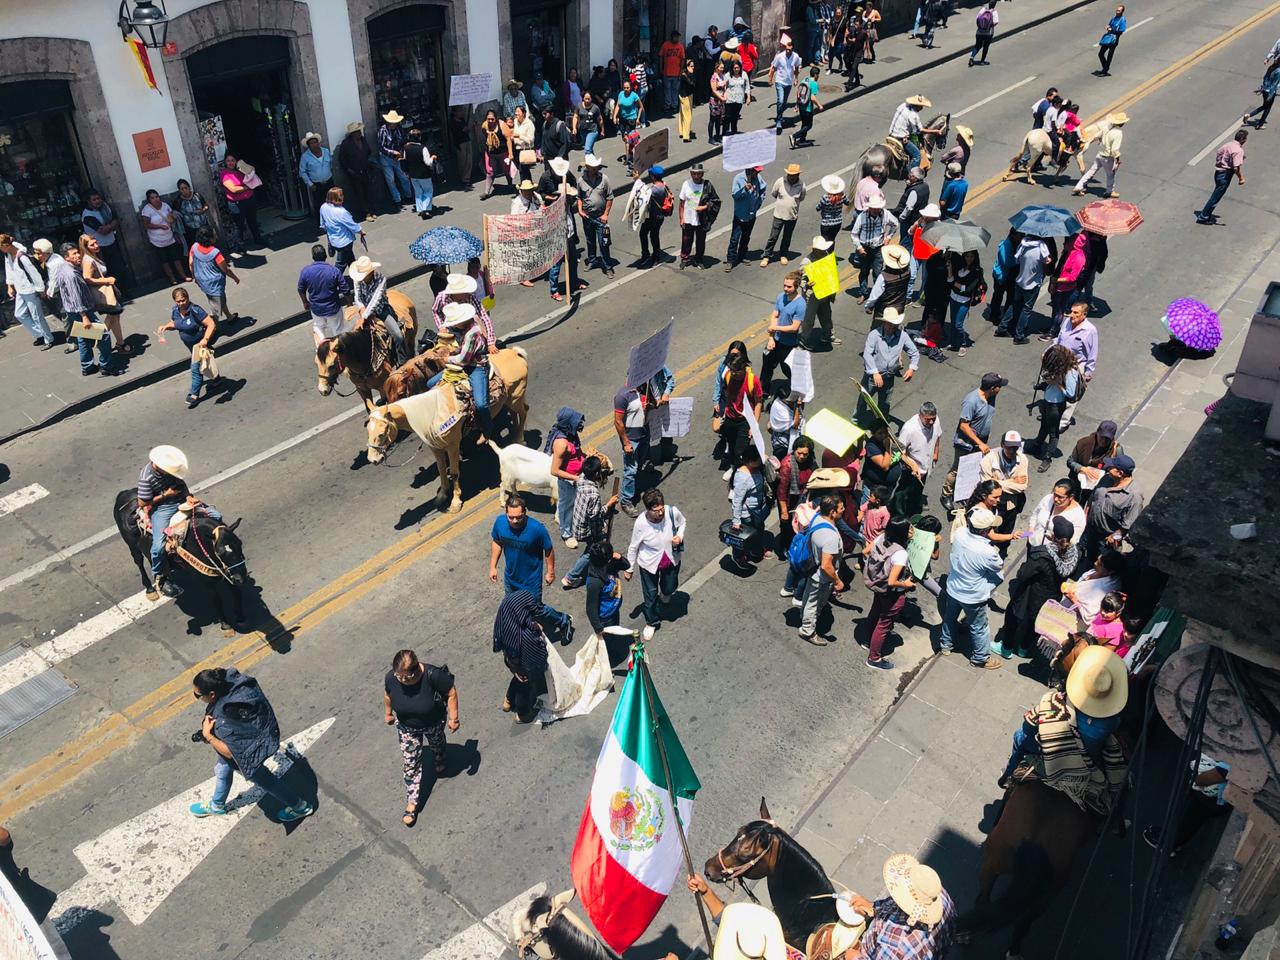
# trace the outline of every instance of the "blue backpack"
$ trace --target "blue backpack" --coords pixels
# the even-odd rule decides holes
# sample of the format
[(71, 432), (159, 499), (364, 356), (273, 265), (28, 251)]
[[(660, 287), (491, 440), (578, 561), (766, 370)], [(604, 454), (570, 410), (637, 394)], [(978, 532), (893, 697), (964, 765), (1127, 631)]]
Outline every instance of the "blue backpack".
[(817, 514), (805, 529), (793, 538), (788, 549), (788, 561), (792, 570), (801, 575), (810, 575), (818, 565), (814, 557), (811, 542), (813, 532), (824, 527), (828, 529), (835, 530), (834, 526)]
[(599, 614), (601, 620), (607, 620), (619, 612), (622, 602), (622, 595), (617, 575), (607, 578), (600, 593)]

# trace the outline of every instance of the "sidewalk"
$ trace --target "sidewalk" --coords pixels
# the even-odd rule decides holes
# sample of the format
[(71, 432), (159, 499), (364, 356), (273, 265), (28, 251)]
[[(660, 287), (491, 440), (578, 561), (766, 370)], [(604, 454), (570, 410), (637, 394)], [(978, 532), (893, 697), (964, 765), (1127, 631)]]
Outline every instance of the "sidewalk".
[[(0, 444), (24, 432), (50, 425), (106, 400), (177, 373), (190, 363), (176, 336), (159, 346), (153, 331), (168, 318), (172, 306), (169, 287), (130, 300), (121, 321), (134, 353), (116, 377), (80, 377), (77, 356), (64, 354), (61, 348), (45, 352), (32, 347), (22, 327), (10, 327), (0, 346)], [(297, 274), (310, 260), (310, 248), (316, 236), (300, 225), (287, 231), (290, 244), (244, 257), (233, 266), (244, 282), (228, 285), (232, 308), (248, 321), (220, 341), (225, 354), (304, 321), (295, 292)], [(479, 234), (482, 213), (508, 213), (509, 194), (501, 192), (487, 203), (480, 203), (482, 180), (473, 192), (462, 192), (449, 182), (438, 184), (435, 219), (424, 223), (409, 211), (383, 216), (365, 226), (371, 256), (382, 264), (391, 282), (400, 284), (424, 269), (408, 256), (408, 244), (426, 229), (451, 222)], [(967, 56), (970, 33), (966, 10), (960, 11), (950, 31), (939, 32), (937, 48), (926, 51), (903, 34), (886, 37), (878, 44), (879, 65), (863, 66), (864, 86), (845, 94), (841, 77), (822, 75), (819, 94), (828, 107), (837, 106), (953, 59)], [(652, 127), (672, 126), (671, 155), (664, 164), (669, 174), (686, 168), (695, 161), (711, 162), (720, 155), (720, 148), (708, 148), (705, 140), (706, 106), (695, 109), (693, 128), (699, 139), (684, 145), (675, 134), (673, 117), (655, 121)], [(1015, 13), (1008, 13), (995, 43), (1098, 0), (1078, 0), (1061, 6), (1049, 0), (1020, 0)], [(767, 126), (773, 111), (773, 94), (757, 81), (758, 101), (743, 119), (747, 128)], [(616, 137), (602, 141), (601, 155), (610, 165), (615, 191), (626, 179), (614, 158), (621, 147)], [(534, 318), (546, 308), (540, 297)]]

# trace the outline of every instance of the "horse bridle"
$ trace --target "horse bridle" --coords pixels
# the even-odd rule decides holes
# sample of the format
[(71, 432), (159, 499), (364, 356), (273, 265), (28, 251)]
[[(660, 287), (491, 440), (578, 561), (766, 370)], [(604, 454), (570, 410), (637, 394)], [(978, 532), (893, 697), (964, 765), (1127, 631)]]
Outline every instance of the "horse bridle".
[[(321, 379), (329, 384), (331, 392), (341, 398), (348, 398), (358, 391), (353, 382), (353, 389), (347, 394), (343, 395), (337, 387), (337, 383), (341, 375), (346, 370), (346, 366), (341, 356), (334, 351), (334, 371), (331, 376), (327, 371), (321, 374)], [(336, 343), (337, 338), (328, 338), (324, 342), (332, 345)]]
[[(733, 867), (728, 867), (724, 861), (724, 853), (737, 839), (718, 851), (716, 857), (723, 877), (717, 882), (722, 883), (731, 891), (736, 888), (742, 891), (754, 902), (758, 904), (759, 900), (744, 882), (745, 875), (770, 852), (777, 840), (776, 836), (771, 836), (770, 840), (758, 854), (744, 863)], [(780, 829), (775, 821), (767, 819), (759, 821), (776, 830)]]
[(194, 517), (190, 520), (193, 539), (208, 562), (209, 566), (217, 572), (227, 582), (233, 586), (236, 586), (230, 575), (230, 571), (238, 567), (246, 565), (246, 561), (242, 560), (230, 565), (224, 564), (217, 558), (216, 553), (211, 554), (201, 540), (198, 527)]

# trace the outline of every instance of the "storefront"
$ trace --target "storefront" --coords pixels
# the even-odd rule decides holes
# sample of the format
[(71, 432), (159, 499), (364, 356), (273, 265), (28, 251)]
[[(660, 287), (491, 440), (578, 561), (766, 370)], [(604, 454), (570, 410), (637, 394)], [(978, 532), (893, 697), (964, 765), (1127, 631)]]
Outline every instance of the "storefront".
[(623, 0), (623, 49), (626, 55), (641, 53), (648, 54), (651, 62), (655, 60), (659, 48), (669, 37), (670, 29), (678, 29), (667, 25), (675, 22), (674, 15), (668, 19), (668, 0)]
[(511, 31), (514, 75), (525, 83), (526, 97), (529, 83), (539, 72), (558, 93), (570, 66), (578, 66), (580, 75), (589, 77), (591, 71), (576, 61), (576, 47), (570, 44), (570, 38), (577, 36), (577, 4), (563, 0), (511, 0)]
[(75, 127), (73, 102), (69, 82), (61, 80), (30, 80), (0, 84), (0, 224), (26, 246), (42, 236), (54, 242), (75, 241), (81, 232), (80, 217), (89, 180), (79, 139)]
[(447, 122), (447, 100), (450, 65), (444, 53), (446, 30), (445, 7), (434, 4), (416, 4), (394, 10), (367, 21), (370, 61), (374, 85), (376, 113), (378, 117), (394, 109), (406, 118), (405, 128), (416, 126), (423, 131), (427, 143), (444, 156), (452, 149)]

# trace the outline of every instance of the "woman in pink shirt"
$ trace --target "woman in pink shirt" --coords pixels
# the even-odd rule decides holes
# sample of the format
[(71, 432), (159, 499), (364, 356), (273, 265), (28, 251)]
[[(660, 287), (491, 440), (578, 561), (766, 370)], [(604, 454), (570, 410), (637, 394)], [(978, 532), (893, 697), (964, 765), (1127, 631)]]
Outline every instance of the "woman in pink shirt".
[(256, 208), (257, 204), (253, 188), (246, 183), (246, 179), (237, 166), (237, 159), (231, 153), (227, 153), (218, 172), (219, 184), (222, 188), (225, 202), (240, 235), (240, 243), (244, 247), (246, 237), (251, 236), (256, 246), (264, 246), (265, 242), (258, 225)]
[(1053, 282), (1051, 291), (1052, 319), (1051, 331), (1055, 333), (1061, 326), (1073, 300), (1081, 274), (1088, 268), (1091, 249), (1087, 232), (1081, 231), (1072, 239), (1057, 276)]

